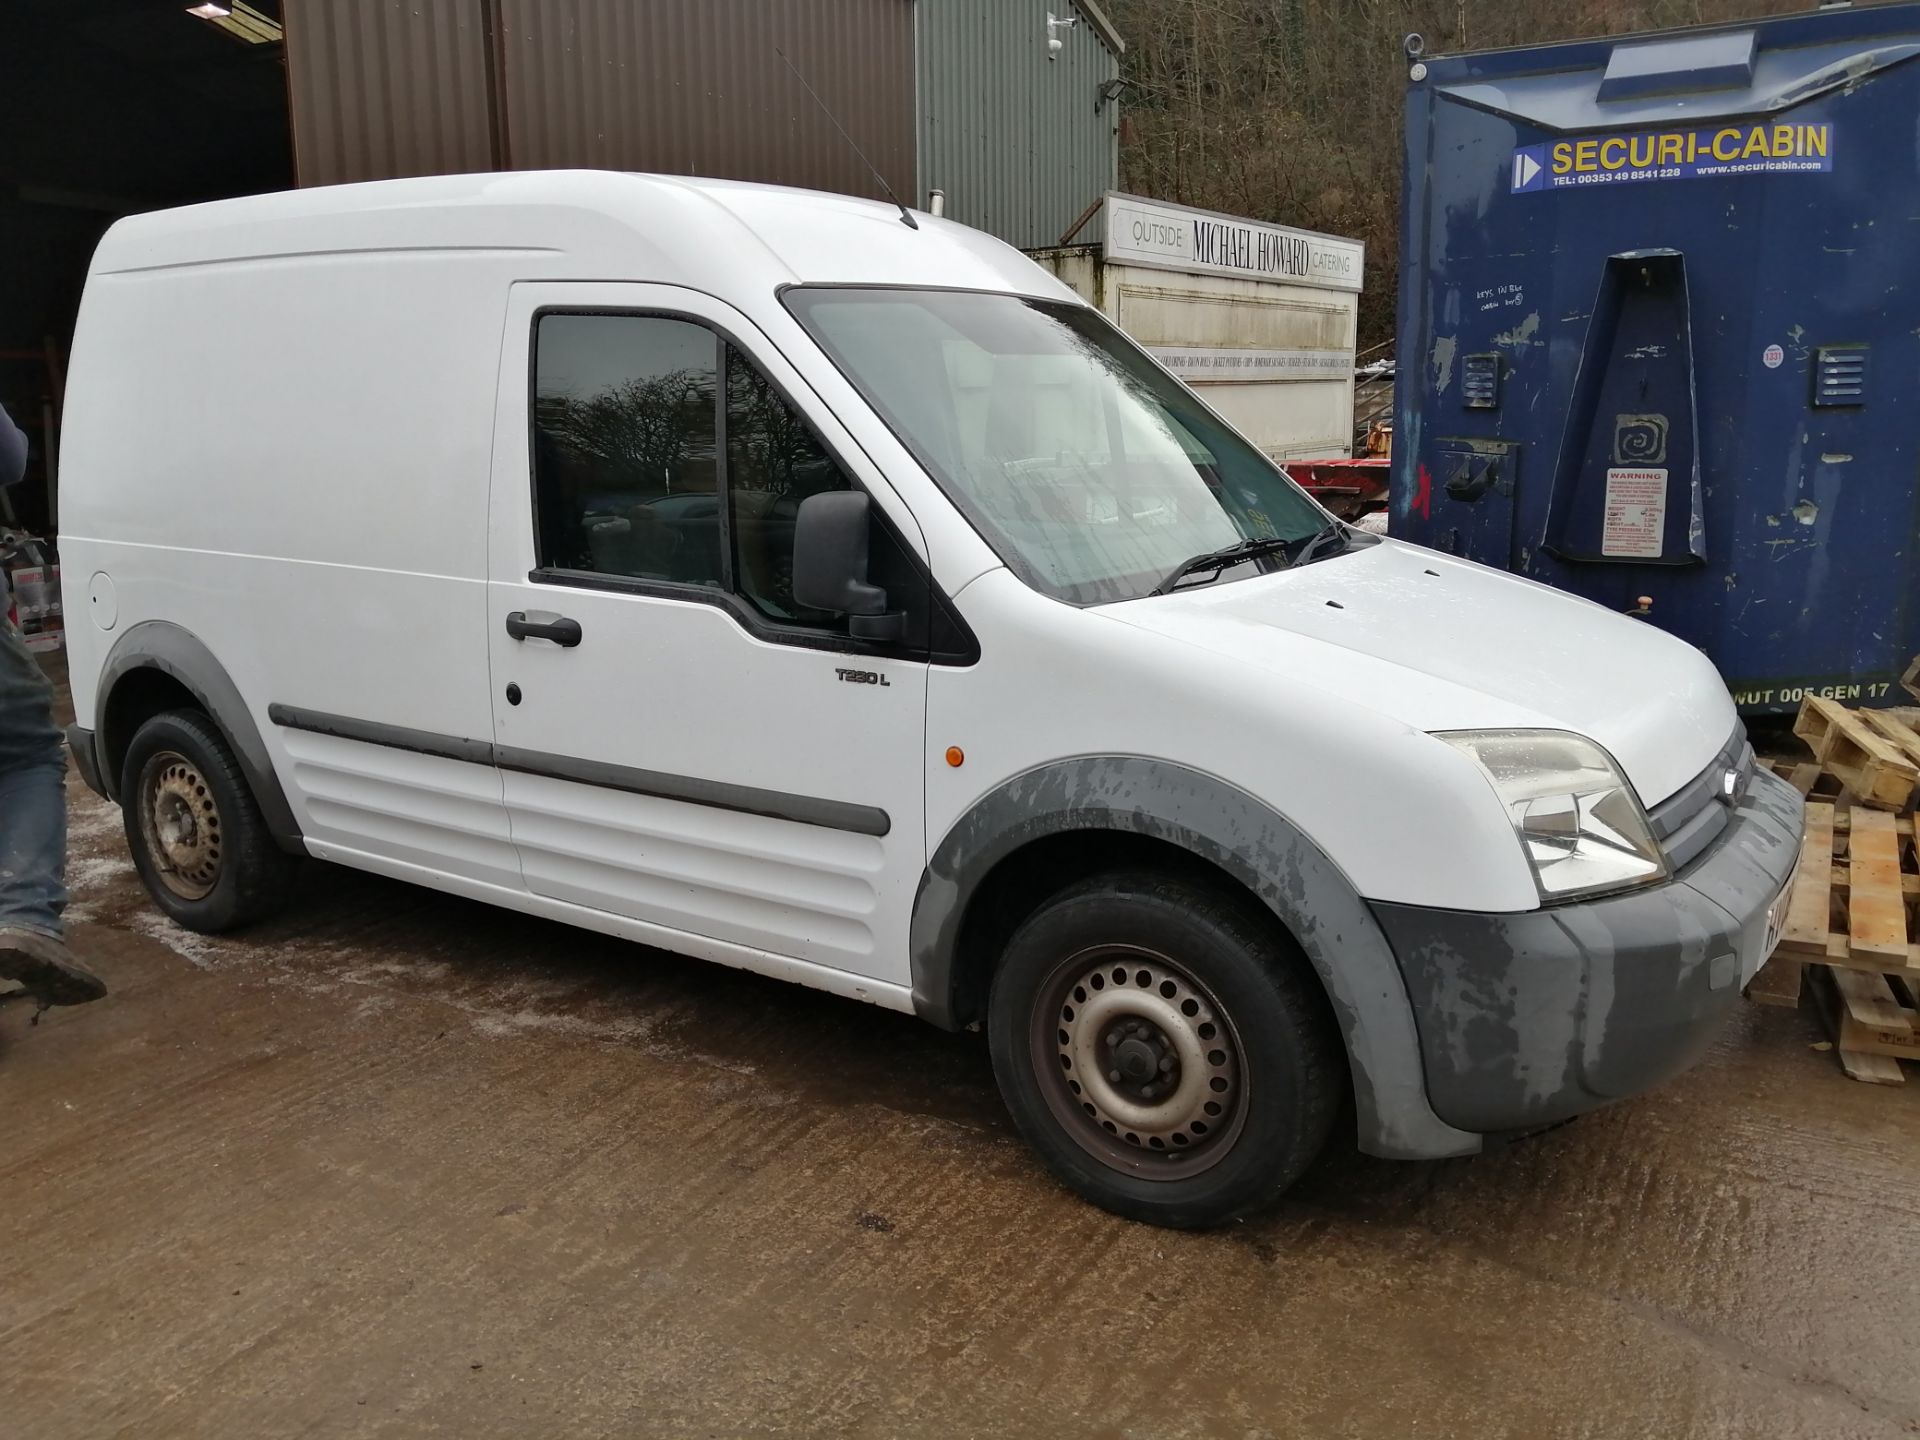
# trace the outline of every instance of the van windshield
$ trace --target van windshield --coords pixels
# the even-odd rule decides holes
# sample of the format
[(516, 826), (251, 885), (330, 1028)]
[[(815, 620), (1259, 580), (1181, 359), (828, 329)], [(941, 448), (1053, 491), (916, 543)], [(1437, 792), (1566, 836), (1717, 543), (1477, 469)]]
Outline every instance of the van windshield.
[[(1251, 540), (1305, 541), (1329, 525), (1329, 517), (1258, 450), (1234, 432), (1093, 309), (992, 293), (798, 287), (785, 292), (791, 310), (1015, 574), (1043, 593), (1082, 606), (1151, 595), (1185, 560)], [(1254, 557), (1220, 572), (1228, 580), (1286, 564), (1284, 548), (1253, 546)]]

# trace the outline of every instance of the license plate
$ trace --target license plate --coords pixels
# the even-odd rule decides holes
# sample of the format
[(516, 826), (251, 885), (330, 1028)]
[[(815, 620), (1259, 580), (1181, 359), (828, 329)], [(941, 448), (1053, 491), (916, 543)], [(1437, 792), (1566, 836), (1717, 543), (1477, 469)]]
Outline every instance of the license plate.
[(1763, 944), (1745, 969), (1743, 985), (1752, 978), (1772, 955), (1779, 943), (1790, 904), (1798, 866), (1767, 910)]

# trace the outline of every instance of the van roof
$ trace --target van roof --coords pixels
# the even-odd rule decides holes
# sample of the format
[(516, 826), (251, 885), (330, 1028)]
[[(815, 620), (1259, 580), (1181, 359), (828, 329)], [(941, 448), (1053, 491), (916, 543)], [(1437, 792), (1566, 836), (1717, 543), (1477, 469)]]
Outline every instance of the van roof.
[(684, 285), (721, 295), (794, 283), (944, 286), (1072, 299), (1068, 290), (1010, 246), (969, 227), (915, 211), (919, 231), (906, 227), (894, 205), (824, 192), (732, 181), (596, 170), (563, 170), (423, 177), (279, 192), (130, 216), (111, 226), (92, 259), (92, 275), (257, 261), (286, 261), (385, 252), (460, 251), (521, 252), (529, 279), (631, 280)]

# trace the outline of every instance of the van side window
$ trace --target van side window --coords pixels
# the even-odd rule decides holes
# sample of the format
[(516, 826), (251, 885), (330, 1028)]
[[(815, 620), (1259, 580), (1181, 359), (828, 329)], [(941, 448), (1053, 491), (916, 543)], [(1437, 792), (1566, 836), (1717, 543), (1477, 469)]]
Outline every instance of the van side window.
[(720, 345), (714, 333), (696, 324), (658, 316), (553, 314), (540, 316), (536, 334), (533, 483), (536, 500), (538, 562), (540, 566), (715, 587), (724, 584), (716, 412)]
[(726, 347), (726, 476), (736, 557), (736, 590), (764, 615), (776, 621), (825, 624), (833, 617), (799, 607), (792, 597), (792, 562), (796, 515), (801, 501), (815, 493), (851, 489), (851, 484), (804, 421), (751, 363), (731, 345)]
[[(772, 628), (845, 636), (847, 618), (799, 606), (792, 594), (794, 544), (799, 505), (811, 495), (855, 487), (808, 423), (746, 354), (703, 324), (659, 314), (548, 312), (538, 315), (534, 331), (532, 470), (538, 569), (710, 588), (736, 597)], [(933, 604), (931, 583), (890, 525), (875, 520), (868, 576), (907, 617), (908, 642), (958, 655), (969, 642)]]

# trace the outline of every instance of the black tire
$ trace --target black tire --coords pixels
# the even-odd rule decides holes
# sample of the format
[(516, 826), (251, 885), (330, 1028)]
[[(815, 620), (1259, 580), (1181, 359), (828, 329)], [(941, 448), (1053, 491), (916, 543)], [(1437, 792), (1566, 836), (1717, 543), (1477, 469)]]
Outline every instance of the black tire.
[(126, 837), (137, 871), (157, 906), (180, 926), (203, 933), (221, 933), (259, 921), (283, 906), (290, 892), (298, 862), (276, 845), (227, 740), (205, 713), (177, 709), (150, 718), (135, 733), (123, 762), (120, 793)]
[(1015, 931), (993, 981), (988, 1022), (991, 1056), (1002, 1095), (1019, 1129), (1059, 1179), (1090, 1202), (1127, 1218), (1175, 1228), (1207, 1228), (1255, 1212), (1277, 1200), (1319, 1154), (1349, 1087), (1348, 1069), (1323, 992), (1290, 938), (1252, 899), (1179, 878), (1125, 871), (1074, 884), (1041, 906)]

